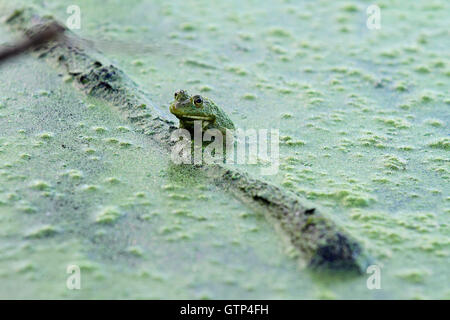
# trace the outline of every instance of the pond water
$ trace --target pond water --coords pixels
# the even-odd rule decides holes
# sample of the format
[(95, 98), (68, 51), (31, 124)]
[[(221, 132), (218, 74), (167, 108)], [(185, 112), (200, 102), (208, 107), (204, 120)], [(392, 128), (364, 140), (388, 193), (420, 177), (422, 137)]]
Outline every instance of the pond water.
[[(296, 254), (267, 221), (190, 171), (172, 167), (157, 145), (142, 136), (113, 109), (103, 103), (85, 98), (47, 66), (28, 57), (2, 68), (0, 121), (1, 125), (1, 189), (2, 233), (1, 274), (5, 284), (0, 296), (8, 296), (14, 287), (17, 297), (113, 297), (180, 298), (448, 298), (450, 187), (449, 145), (449, 44), (446, 2), (381, 1), (381, 30), (369, 30), (366, 25), (368, 2), (315, 1), (224, 2), (212, 4), (207, 1), (136, 1), (102, 3), (87, 1), (34, 1), (35, 5), (65, 21), (67, 5), (78, 4), (81, 10), (82, 26), (78, 34), (97, 43), (97, 47), (149, 94), (155, 104), (166, 110), (175, 90), (183, 88), (209, 97), (228, 113), (237, 127), (247, 129), (278, 129), (281, 137), (280, 168), (276, 175), (260, 176), (261, 165), (244, 166), (247, 171), (299, 195), (322, 210), (361, 241), (382, 267), (382, 290), (367, 290), (365, 277), (322, 276), (303, 269)], [(86, 286), (77, 293), (65, 288), (67, 260), (85, 264)], [(11, 36), (2, 28), (2, 42)]]

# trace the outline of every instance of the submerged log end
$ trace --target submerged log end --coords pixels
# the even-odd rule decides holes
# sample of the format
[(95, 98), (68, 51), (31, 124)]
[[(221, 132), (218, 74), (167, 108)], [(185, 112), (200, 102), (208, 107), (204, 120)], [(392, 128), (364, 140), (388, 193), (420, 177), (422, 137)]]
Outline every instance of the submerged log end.
[(310, 257), (308, 265), (313, 269), (318, 270), (334, 270), (354, 272), (361, 274), (365, 273), (366, 270), (369, 265), (373, 264), (373, 259), (368, 255), (364, 251), (360, 244), (353, 239), (348, 235), (341, 232), (337, 231), (322, 241), (317, 246), (315, 250)]

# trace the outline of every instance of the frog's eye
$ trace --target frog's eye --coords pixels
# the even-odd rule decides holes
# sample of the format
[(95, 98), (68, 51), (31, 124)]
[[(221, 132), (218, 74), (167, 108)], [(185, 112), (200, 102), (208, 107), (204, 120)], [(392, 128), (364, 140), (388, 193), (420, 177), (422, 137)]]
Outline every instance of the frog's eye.
[(202, 106), (203, 102), (203, 100), (201, 96), (197, 95), (193, 97), (193, 101), (195, 105), (195, 106), (200, 107)]

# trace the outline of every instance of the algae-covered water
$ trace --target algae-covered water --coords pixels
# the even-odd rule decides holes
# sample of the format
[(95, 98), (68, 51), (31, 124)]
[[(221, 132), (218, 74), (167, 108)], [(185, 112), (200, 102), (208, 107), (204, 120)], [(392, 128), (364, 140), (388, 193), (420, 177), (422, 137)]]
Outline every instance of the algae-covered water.
[[(244, 166), (247, 171), (299, 195), (323, 211), (363, 243), (382, 268), (381, 290), (367, 290), (365, 276), (320, 275), (304, 268), (296, 252), (263, 216), (249, 209), (187, 168), (174, 167), (157, 145), (124, 120), (114, 108), (84, 96), (47, 64), (31, 56), (1, 67), (0, 98), (0, 244), (0, 297), (19, 298), (398, 298), (449, 298), (450, 140), (448, 126), (450, 119), (450, 88), (448, 3), (444, 1), (378, 1), (381, 11), (381, 30), (369, 30), (366, 26), (368, 1), (235, 1), (212, 3), (205, 1), (114, 1), (106, 3), (89, 1), (33, 1), (35, 6), (65, 22), (67, 5), (77, 4), (81, 10), (81, 29), (74, 32), (97, 43), (97, 47), (151, 96), (155, 104), (166, 109), (174, 91), (181, 88), (210, 97), (228, 113), (238, 128), (279, 129), (281, 137), (279, 173), (262, 177), (258, 165)], [(70, 264), (81, 265), (82, 290), (66, 289), (66, 267)], [(0, 42), (13, 38), (4, 25), (0, 26)]]

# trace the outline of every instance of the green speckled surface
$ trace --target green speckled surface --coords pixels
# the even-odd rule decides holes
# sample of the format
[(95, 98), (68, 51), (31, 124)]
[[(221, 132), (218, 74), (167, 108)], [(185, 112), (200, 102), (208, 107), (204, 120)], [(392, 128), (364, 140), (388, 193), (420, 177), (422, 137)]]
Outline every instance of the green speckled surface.
[[(240, 203), (189, 173), (178, 171), (158, 151), (158, 146), (142, 136), (107, 105), (86, 99), (42, 62), (27, 57), (1, 68), (0, 99), (0, 202), (2, 242), (0, 256), (1, 297), (28, 298), (136, 298), (449, 298), (449, 254), (450, 174), (449, 157), (450, 85), (448, 19), (449, 4), (444, 1), (415, 2), (405, 1), (381, 1), (381, 30), (371, 31), (365, 27), (367, 1), (265, 2), (224, 2), (212, 5), (205, 1), (160, 2), (146, 1), (112, 2), (108, 5), (87, 1), (39, 1), (33, 3), (64, 21), (66, 5), (79, 4), (82, 14), (80, 36), (115, 40), (103, 49), (108, 56), (152, 96), (155, 104), (167, 107), (175, 90), (183, 88), (209, 96), (228, 113), (238, 128), (280, 128), (281, 140), (279, 174), (263, 178), (294, 192), (318, 206), (361, 241), (382, 265), (382, 290), (367, 290), (364, 277), (321, 276), (305, 270), (289, 246), (265, 219), (246, 211)], [(82, 264), (82, 290), (76, 292), (65, 289), (65, 266), (71, 262)], [(12, 37), (2, 25), (1, 42)], [(258, 166), (245, 166), (246, 170), (258, 176)]]

